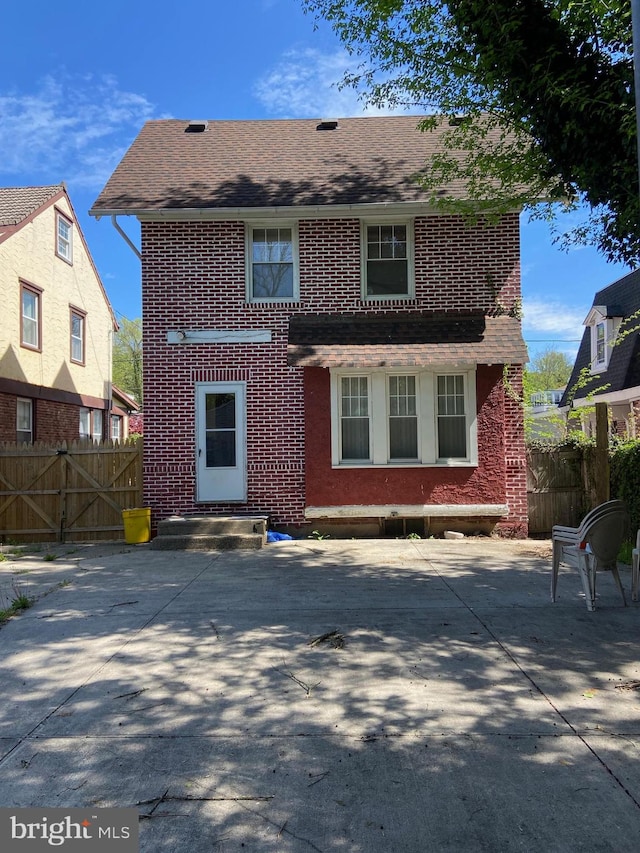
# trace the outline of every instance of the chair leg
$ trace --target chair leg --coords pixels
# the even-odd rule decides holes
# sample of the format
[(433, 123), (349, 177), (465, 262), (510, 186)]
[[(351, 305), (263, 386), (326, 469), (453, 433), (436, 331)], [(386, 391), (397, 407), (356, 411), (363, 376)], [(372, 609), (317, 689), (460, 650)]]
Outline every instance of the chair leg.
[(556, 593), (560, 559), (561, 551), (561, 544), (555, 541), (552, 544), (552, 565), (551, 588), (551, 601), (556, 602)]
[(586, 600), (587, 609), (590, 611), (595, 611), (595, 599), (596, 595), (595, 582), (595, 560), (591, 559), (590, 555), (584, 551), (578, 554), (577, 562), (577, 566), (581, 579)]
[(640, 554), (634, 554), (632, 558), (632, 601), (638, 601), (638, 597), (640, 576)]
[(614, 580), (621, 594), (623, 601), (625, 607), (627, 604), (624, 589), (621, 582), (618, 569), (617, 567), (612, 567), (611, 570)]

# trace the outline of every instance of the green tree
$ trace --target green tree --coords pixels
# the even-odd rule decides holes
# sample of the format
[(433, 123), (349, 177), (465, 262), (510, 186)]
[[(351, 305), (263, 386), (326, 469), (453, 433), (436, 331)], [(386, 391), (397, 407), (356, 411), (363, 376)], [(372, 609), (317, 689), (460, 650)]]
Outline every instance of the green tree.
[(437, 189), (456, 179), (465, 179), (470, 197), (465, 209), (498, 214), (515, 205), (536, 206), (537, 214), (553, 220), (559, 209), (587, 205), (588, 219), (562, 236), (563, 244), (592, 243), (609, 259), (635, 264), (640, 260), (640, 206), (638, 191), (631, 13), (629, 0), (301, 0), (308, 11), (329, 21), (352, 55), (361, 61), (344, 82), (358, 87), (369, 101), (382, 106), (419, 108), (432, 117), (424, 123), (424, 130), (433, 129), (446, 116), (459, 118), (445, 132), (446, 151), (431, 164), (423, 179), (425, 189), (432, 192), (432, 202), (442, 207), (463, 211), (466, 205), (436, 193)]
[(530, 367), (525, 370), (526, 378), (526, 389), (529, 394), (537, 392), (560, 389), (565, 387), (571, 374), (573, 365), (565, 353), (548, 348), (536, 356), (531, 363)]
[(141, 405), (143, 401), (142, 370), (142, 322), (140, 318), (133, 320), (122, 318), (114, 338), (113, 355), (113, 383), (131, 396)]

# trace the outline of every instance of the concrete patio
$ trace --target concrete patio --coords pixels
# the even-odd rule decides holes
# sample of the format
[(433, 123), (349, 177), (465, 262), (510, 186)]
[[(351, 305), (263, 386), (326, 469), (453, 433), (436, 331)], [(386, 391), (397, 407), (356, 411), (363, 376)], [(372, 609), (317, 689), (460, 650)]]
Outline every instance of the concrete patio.
[[(256, 552), (162, 552), (143, 546), (71, 546), (11, 557), (0, 564), (0, 588), (42, 597), (0, 629), (3, 703), (0, 712), (0, 806), (125, 806), (139, 809), (141, 851), (203, 851), (413, 853), (428, 851), (636, 851), (640, 840), (640, 603), (623, 607), (611, 577), (600, 577), (597, 612), (587, 613), (577, 572), (561, 571), (556, 605), (549, 601), (550, 543), (480, 539), (279, 542)], [(631, 572), (621, 572), (627, 591)]]

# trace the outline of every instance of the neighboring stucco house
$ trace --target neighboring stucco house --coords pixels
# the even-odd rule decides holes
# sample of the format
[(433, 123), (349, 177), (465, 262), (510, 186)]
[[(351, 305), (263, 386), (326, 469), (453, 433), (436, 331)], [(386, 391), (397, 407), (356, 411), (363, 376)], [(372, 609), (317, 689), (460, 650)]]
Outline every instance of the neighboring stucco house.
[(579, 415), (583, 430), (589, 434), (595, 434), (595, 414), (593, 409), (595, 402), (606, 402), (609, 406), (611, 424), (613, 432), (634, 437), (639, 435), (640, 409), (640, 270), (635, 270), (595, 294), (592, 307), (584, 321), (585, 329), (570, 379), (560, 404), (563, 407), (572, 407), (574, 414)]
[(413, 178), (439, 148), (439, 133), (419, 133), (415, 116), (337, 120), (227, 121), (196, 122), (165, 120), (147, 122), (90, 211), (97, 217), (137, 216), (141, 224), (145, 425), (144, 466), (145, 497), (156, 521), (174, 514), (265, 514), (280, 528), (334, 528), (346, 534), (498, 528), (510, 535), (527, 534), (527, 506), (521, 375), (527, 356), (520, 329), (519, 216), (516, 210), (494, 225), (469, 224), (460, 216), (435, 213)]
[(112, 335), (117, 325), (108, 299), (85, 242), (65, 186), (61, 184), (51, 186), (0, 188), (0, 292), (2, 296), (2, 322), (0, 326), (0, 440), (21, 442), (71, 440), (81, 437), (100, 439), (108, 436), (111, 401), (111, 365)]

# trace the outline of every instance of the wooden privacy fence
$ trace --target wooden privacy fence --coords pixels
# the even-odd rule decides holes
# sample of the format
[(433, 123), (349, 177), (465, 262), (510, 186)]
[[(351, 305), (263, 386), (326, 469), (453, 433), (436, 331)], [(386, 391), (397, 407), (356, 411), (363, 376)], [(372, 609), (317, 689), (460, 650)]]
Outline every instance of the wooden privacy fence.
[(134, 442), (120, 444), (109, 441), (97, 444), (83, 441), (28, 445), (0, 444), (0, 538), (2, 542), (73, 542), (124, 538), (121, 510), (142, 506), (142, 438)]
[(589, 497), (585, 484), (583, 453), (581, 448), (566, 450), (540, 451), (527, 450), (527, 491), (530, 535), (550, 534), (553, 525), (558, 524), (573, 526), (577, 525), (586, 511)]

